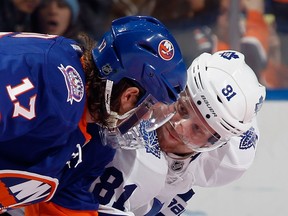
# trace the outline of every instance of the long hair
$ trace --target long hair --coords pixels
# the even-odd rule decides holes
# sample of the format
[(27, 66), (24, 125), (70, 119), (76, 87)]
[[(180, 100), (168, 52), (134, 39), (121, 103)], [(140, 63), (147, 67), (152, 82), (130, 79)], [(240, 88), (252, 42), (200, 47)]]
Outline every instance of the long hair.
[[(92, 50), (95, 49), (96, 42), (85, 33), (78, 34), (78, 40), (84, 51), (82, 56), (81, 61), (85, 74), (86, 87), (87, 103), (87, 107), (90, 114), (92, 118), (92, 120), (104, 126), (108, 126), (109, 124), (108, 119), (109, 115), (107, 112), (105, 104), (105, 93), (106, 79), (99, 77), (99, 71), (94, 62), (92, 55)], [(118, 112), (120, 107), (120, 98), (122, 93), (128, 88), (135, 85), (126, 79), (122, 79), (121, 81), (114, 85), (112, 89), (110, 106), (112, 111)]]

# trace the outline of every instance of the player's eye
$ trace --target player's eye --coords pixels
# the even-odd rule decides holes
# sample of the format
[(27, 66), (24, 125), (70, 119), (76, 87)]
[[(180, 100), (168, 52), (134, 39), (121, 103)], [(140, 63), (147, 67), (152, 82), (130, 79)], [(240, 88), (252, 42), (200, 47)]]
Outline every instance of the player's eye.
[(189, 117), (189, 115), (188, 110), (185, 106), (181, 101), (181, 99), (176, 105), (176, 110), (180, 116), (180, 117), (184, 119), (188, 119)]
[(198, 124), (192, 124), (192, 129), (194, 134), (199, 135), (204, 135), (205, 133), (203, 129), (202, 130), (202, 126), (201, 128)]

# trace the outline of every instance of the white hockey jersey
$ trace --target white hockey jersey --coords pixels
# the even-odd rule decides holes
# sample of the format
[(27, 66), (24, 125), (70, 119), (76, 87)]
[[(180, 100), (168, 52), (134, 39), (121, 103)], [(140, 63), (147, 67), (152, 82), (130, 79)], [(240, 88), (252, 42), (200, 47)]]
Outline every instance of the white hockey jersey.
[(163, 153), (155, 145), (146, 147), (146, 149), (130, 150), (118, 149), (113, 161), (108, 165), (104, 174), (95, 181), (91, 190), (96, 196), (98, 195), (100, 203), (99, 216), (110, 215), (122, 215), (151, 216), (155, 215), (162, 216), (171, 216), (180, 215), (184, 212), (187, 202), (193, 195), (193, 186), (209, 187), (213, 187), (227, 184), (240, 178), (253, 162), (255, 155), (256, 147), (259, 137), (259, 133), (256, 121), (255, 119), (253, 127), (243, 135), (233, 138), (225, 145), (217, 149), (210, 152), (206, 152), (186, 158), (177, 157), (176, 155)]

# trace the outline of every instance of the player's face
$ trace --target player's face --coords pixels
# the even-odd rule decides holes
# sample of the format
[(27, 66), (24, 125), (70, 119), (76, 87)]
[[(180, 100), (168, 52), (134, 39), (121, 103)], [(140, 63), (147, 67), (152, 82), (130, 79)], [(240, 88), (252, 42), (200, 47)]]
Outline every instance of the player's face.
[(174, 106), (176, 113), (170, 121), (157, 130), (158, 139), (162, 150), (166, 152), (179, 153), (187, 153), (206, 145), (212, 140), (216, 140), (218, 138), (214, 138), (215, 131), (210, 127), (196, 107), (189, 96), (182, 94), (181, 98), (177, 102)]

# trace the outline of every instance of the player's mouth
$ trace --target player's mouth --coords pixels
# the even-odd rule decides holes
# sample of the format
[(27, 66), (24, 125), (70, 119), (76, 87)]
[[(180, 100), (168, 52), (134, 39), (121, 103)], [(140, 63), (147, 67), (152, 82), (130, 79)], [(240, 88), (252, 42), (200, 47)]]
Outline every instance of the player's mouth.
[(169, 135), (169, 139), (170, 139), (174, 140), (178, 142), (182, 142), (174, 128), (169, 124), (168, 123), (165, 127), (166, 130)]

